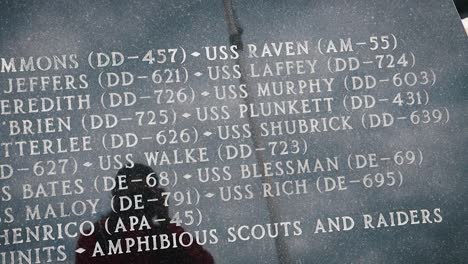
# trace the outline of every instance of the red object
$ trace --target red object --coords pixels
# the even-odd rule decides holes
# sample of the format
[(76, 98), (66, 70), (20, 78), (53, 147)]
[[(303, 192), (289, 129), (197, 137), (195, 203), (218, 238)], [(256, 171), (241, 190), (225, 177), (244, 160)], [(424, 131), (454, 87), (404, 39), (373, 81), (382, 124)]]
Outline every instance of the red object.
[[(78, 241), (77, 245), (77, 249), (83, 248), (85, 251), (81, 253), (76, 253), (75, 264), (118, 264), (122, 263), (129, 264), (156, 264), (163, 263), (167, 264), (172, 263), (182, 264), (186, 263), (203, 264), (213, 264), (214, 260), (210, 253), (201, 246), (195, 242), (188, 247), (181, 247), (137, 252), (138, 246), (133, 247), (131, 253), (125, 253), (125, 238), (133, 238), (156, 235), (160, 235), (157, 231), (149, 230), (141, 231), (123, 232), (117, 237), (113, 237), (111, 240), (121, 239), (124, 254), (118, 254), (92, 257), (96, 243), (99, 241), (105, 254), (107, 251), (107, 238), (98, 238), (99, 234), (108, 234), (102, 231), (105, 220), (101, 220), (99, 224), (95, 225), (97, 230), (90, 236), (81, 236)], [(184, 231), (184, 229), (174, 224), (169, 224), (163, 233), (168, 234), (171, 238), (173, 233), (176, 233), (178, 238)], [(149, 241), (152, 241), (151, 236)]]

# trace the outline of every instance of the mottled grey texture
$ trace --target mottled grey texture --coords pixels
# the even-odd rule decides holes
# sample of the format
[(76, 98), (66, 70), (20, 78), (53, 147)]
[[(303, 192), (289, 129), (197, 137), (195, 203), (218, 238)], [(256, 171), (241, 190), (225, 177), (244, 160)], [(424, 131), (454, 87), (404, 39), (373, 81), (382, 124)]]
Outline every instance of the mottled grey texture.
[[(281, 221), (302, 220), (305, 233), (301, 237), (287, 240), (291, 256), (306, 263), (468, 263), (467, 180), (467, 98), (467, 41), (453, 3), (447, 0), (343, 1), (328, 0), (312, 1), (254, 1), (234, 1), (234, 7), (243, 30), (243, 43), (256, 43), (307, 39), (315, 41), (322, 37), (352, 37), (356, 39), (367, 39), (372, 34), (393, 33), (403, 40), (402, 49), (415, 52), (418, 60), (417, 68), (434, 70), (438, 76), (437, 86), (431, 88), (431, 107), (447, 106), (452, 114), (449, 126), (414, 127), (404, 125), (385, 130), (365, 130), (314, 135), (306, 138), (315, 148), (310, 157), (355, 153), (361, 151), (389, 152), (395, 150), (421, 148), (425, 155), (424, 167), (420, 168), (408, 167), (404, 169), (406, 182), (401, 189), (366, 190), (354, 188), (342, 193), (321, 194), (312, 189), (308, 195), (280, 199)], [(0, 57), (77, 53), (81, 59), (81, 69), (94, 79), (97, 74), (87, 70), (85, 56), (91, 51), (121, 51), (127, 54), (141, 54), (151, 48), (168, 48), (181, 46), (188, 50), (198, 50), (207, 45), (227, 45), (229, 40), (222, 1), (16, 1), (1, 1), (0, 8)], [(435, 207), (443, 208), (444, 222), (437, 225), (422, 225), (366, 231), (357, 231), (313, 235), (313, 220), (319, 217), (349, 215), (358, 217), (362, 213)], [(234, 202), (229, 204), (214, 201), (203, 203), (198, 207), (208, 215), (200, 229), (212, 227), (222, 230), (226, 225), (264, 223), (269, 221), (264, 199), (259, 197), (253, 201)], [(277, 263), (273, 239), (232, 244), (221, 242), (217, 245), (205, 247), (213, 254), (217, 263)], [(14, 185), (23, 182), (35, 182), (43, 180), (25, 173), (0, 184)], [(79, 176), (86, 180), (89, 189), (95, 173), (113, 175), (114, 171), (104, 173), (85, 169)], [(130, 62), (122, 68), (136, 72), (150, 72), (147, 65)], [(190, 69), (202, 69), (211, 62), (191, 59), (186, 66)], [(141, 135), (152, 134), (143, 128), (121, 126), (116, 131), (137, 131)], [(195, 90), (208, 88), (204, 78), (190, 82)], [(19, 162), (32, 164), (41, 158), (1, 161), (15, 165)], [(18, 218), (14, 224), (1, 225), (2, 229), (29, 225)], [(216, 190), (217, 185), (194, 183), (196, 188)], [(0, 203), (0, 209), (9, 206), (23, 206), (23, 201)], [(66, 240), (67, 249), (72, 260), (75, 241)], [(210, 126), (179, 121), (178, 127), (194, 126), (201, 128)], [(99, 95), (103, 89), (91, 85), (90, 95)], [(64, 197), (55, 200), (40, 199), (41, 203), (63, 200), (70, 201), (77, 198)], [(0, 246), (1, 251), (19, 249), (25, 246)], [(0, 137), (2, 142), (9, 141), (2, 126)], [(122, 109), (111, 113), (125, 116), (130, 110)], [(197, 105), (207, 105), (213, 101), (201, 98)], [(221, 142), (205, 141), (197, 144), (211, 146)], [(335, 96), (342, 98), (344, 89), (335, 89)], [(152, 87), (134, 87), (143, 94)], [(141, 147), (141, 152), (156, 149), (149, 145)], [(177, 108), (191, 110), (192, 105), (181, 105)], [(181, 181), (178, 187), (182, 190), (189, 186)], [(89, 156), (75, 157), (81, 161), (89, 160)], [(73, 134), (78, 135), (84, 133), (79, 127)], [(180, 171), (190, 171), (191, 166), (184, 166)], [(108, 194), (96, 194), (97, 197), (108, 198)], [(95, 155), (108, 153), (103, 150), (97, 150)], [(234, 180), (230, 184), (245, 183), (241, 180)], [(322, 76), (327, 76), (326, 69), (321, 69)], [(3, 73), (0, 77), (3, 83), (7, 76)], [(105, 113), (105, 109), (97, 108), (96, 112)], [(353, 173), (344, 168), (341, 174)], [(158, 109), (157, 104), (144, 107)], [(311, 175), (311, 182), (320, 175)], [(228, 104), (236, 105), (240, 101), (232, 101)], [(40, 246), (56, 244), (50, 241)], [(405, 108), (402, 114), (412, 111)]]

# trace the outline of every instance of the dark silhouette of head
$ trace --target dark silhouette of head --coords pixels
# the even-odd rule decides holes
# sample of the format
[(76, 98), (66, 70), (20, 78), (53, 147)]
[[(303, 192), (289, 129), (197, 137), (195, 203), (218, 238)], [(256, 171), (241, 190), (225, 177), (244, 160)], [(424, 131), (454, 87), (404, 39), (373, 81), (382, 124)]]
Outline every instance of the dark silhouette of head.
[[(126, 188), (121, 189), (116, 188), (111, 192), (114, 197), (114, 208), (118, 211), (120, 210), (119, 198), (125, 196), (133, 199), (136, 195), (141, 195), (143, 201), (144, 209), (133, 209), (118, 212), (118, 217), (119, 216), (128, 216), (132, 215), (137, 216), (146, 216), (148, 220), (165, 219), (169, 219), (168, 207), (163, 204), (164, 199), (162, 195), (164, 191), (159, 185), (159, 180), (158, 176), (151, 167), (143, 164), (136, 163), (134, 164), (128, 164), (119, 170), (116, 176), (116, 181), (120, 175), (125, 175), (126, 181)], [(159, 225), (157, 221), (155, 224)]]

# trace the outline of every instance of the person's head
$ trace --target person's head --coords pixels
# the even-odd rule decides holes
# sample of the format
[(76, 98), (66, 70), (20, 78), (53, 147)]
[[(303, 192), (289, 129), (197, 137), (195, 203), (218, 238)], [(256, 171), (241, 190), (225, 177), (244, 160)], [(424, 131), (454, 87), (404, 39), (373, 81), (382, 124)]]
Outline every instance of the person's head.
[(126, 212), (130, 215), (144, 215), (151, 218), (155, 217), (168, 219), (168, 208), (163, 203), (162, 193), (164, 190), (159, 185), (159, 180), (157, 175), (151, 167), (143, 164), (136, 163), (132, 165), (128, 164), (119, 170), (116, 176), (116, 180), (118, 183), (120, 175), (125, 175), (127, 188), (122, 189), (114, 188), (112, 194), (114, 197), (114, 204), (118, 206), (114, 208), (120, 208), (118, 202), (122, 196), (128, 197), (134, 201), (134, 197), (137, 195), (141, 195), (143, 200), (144, 209), (136, 210), (133, 208)]

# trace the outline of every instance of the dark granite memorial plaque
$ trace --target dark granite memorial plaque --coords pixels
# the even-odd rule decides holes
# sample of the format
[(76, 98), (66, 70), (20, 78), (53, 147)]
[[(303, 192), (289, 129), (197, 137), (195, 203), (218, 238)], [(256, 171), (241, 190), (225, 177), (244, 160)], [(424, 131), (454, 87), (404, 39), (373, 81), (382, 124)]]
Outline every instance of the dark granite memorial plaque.
[(0, 263), (304, 263), (468, 263), (467, 136), (468, 91), (467, 38), (452, 0), (275, 1), (187, 1), (1, 1), (0, 16)]

